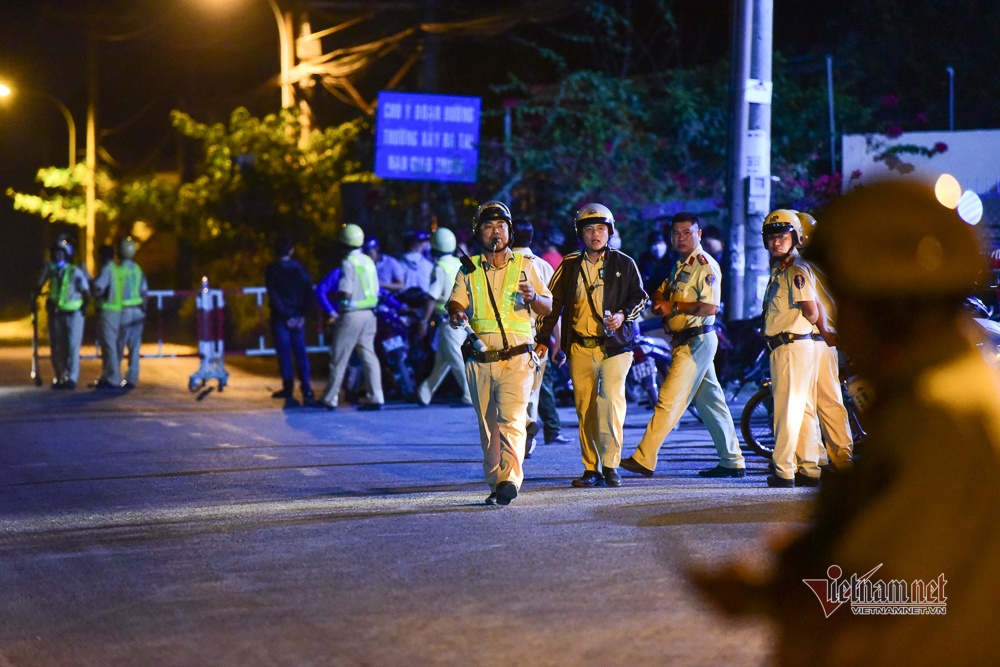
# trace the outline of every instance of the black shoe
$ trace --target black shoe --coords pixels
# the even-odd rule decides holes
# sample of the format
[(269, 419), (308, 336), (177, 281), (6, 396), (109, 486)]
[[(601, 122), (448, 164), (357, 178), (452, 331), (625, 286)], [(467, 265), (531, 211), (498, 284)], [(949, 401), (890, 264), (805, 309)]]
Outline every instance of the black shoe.
[(616, 468), (603, 467), (602, 470), (605, 485), (609, 487), (617, 487), (621, 485), (621, 477)]
[(92, 385), (93, 388), (98, 389), (119, 388), (104, 378), (102, 378), (93, 382)]
[(630, 472), (635, 473), (648, 478), (653, 477), (654, 471), (647, 468), (638, 463), (632, 457), (628, 457), (621, 460), (620, 467)]
[(494, 491), (489, 494), (485, 500), (485, 504), (489, 506), (494, 506), (498, 504), (498, 499), (497, 492)]
[(745, 476), (745, 468), (729, 468), (718, 465), (715, 467), (710, 469), (698, 471), (698, 475), (705, 478), (741, 478)]
[(541, 428), (539, 422), (529, 422), (526, 427), (526, 437), (529, 442), (537, 435)]
[(75, 381), (71, 380), (66, 380), (60, 387), (61, 389), (70, 390), (75, 390), (77, 385)]
[(820, 477), (813, 477), (800, 473), (796, 472), (793, 480), (796, 487), (816, 487), (820, 486)]
[(504, 506), (509, 505), (512, 500), (518, 496), (518, 489), (514, 483), (507, 481), (498, 483), (496, 494), (496, 501), (498, 505)]
[(277, 399), (289, 399), (293, 398), (293, 388), (287, 387), (272, 393), (272, 398)]
[(131, 390), (136, 388), (136, 385), (126, 380), (123, 380), (121, 384), (121, 388), (125, 390)]
[(536, 448), (537, 440), (533, 437), (529, 437), (526, 443), (526, 446), (524, 458), (529, 460)]
[(600, 486), (603, 484), (604, 480), (603, 476), (599, 472), (587, 470), (582, 477), (575, 479), (571, 483), (573, 487), (584, 488)]
[(768, 475), (766, 479), (767, 486), (773, 488), (795, 488), (795, 480), (782, 478), (776, 475)]
[(377, 411), (382, 409), (383, 404), (379, 403), (360, 403), (357, 408), (358, 411)]
[(318, 401), (312, 396), (308, 396), (303, 398), (302, 405), (308, 408), (316, 408), (325, 409), (328, 407), (325, 403)]
[(561, 433), (558, 433), (553, 436), (545, 439), (545, 444), (565, 444), (570, 443), (573, 441)]

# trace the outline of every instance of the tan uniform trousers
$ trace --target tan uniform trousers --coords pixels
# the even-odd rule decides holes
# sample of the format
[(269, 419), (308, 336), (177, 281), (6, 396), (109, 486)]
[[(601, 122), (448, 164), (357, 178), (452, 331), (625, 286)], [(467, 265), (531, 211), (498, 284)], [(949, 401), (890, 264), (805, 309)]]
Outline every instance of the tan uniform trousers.
[(537, 423), (539, 419), (538, 410), (541, 387), (548, 360), (547, 355), (539, 358), (539, 365), (535, 370), (534, 376), (528, 403), (527, 414), (527, 423)]
[(111, 311), (101, 309), (99, 313), (100, 339), (100, 350), (102, 362), (102, 370), (100, 378), (115, 386), (121, 385), (120, 369), (120, 358), (118, 348), (118, 339), (122, 316), (121, 311)]
[(602, 347), (586, 348), (575, 342), (571, 346), (569, 358), (571, 379), (573, 383), (576, 409), (580, 425), (581, 456), (586, 471), (601, 472), (602, 467), (617, 468), (620, 463), (623, 444), (623, 428), (627, 405), (625, 394), (625, 379), (632, 363), (633, 355), (630, 351), (606, 358)]
[(446, 323), (442, 323), (438, 328), (438, 339), (434, 365), (430, 374), (418, 388), (418, 396), (420, 403), (425, 405), (430, 403), (432, 396), (450, 371), (462, 391), (462, 402), (472, 405), (461, 351), (461, 347), (467, 336), (466, 332), (462, 329), (454, 329)]
[(60, 383), (69, 380), (79, 384), (80, 362), (80, 356), (84, 327), (84, 315), (78, 310), (69, 312), (55, 311), (49, 309), (49, 327), (50, 355), (55, 377)]
[(523, 481), (523, 464), (526, 436), (526, 408), (534, 372), (529, 354), (522, 354), (507, 360), (485, 363), (470, 360), (464, 365), (472, 402), (478, 415), (483, 456), (483, 470), (486, 481), (492, 491), (496, 490), (498, 484), (505, 481), (512, 482), (519, 489)]
[[(815, 340), (814, 344), (816, 361), (816, 412), (821, 438), (816, 434), (814, 426), (811, 434), (803, 428), (803, 437), (808, 437), (811, 441), (824, 444), (830, 461), (837, 468), (851, 464), (853, 451), (853, 439), (847, 411), (844, 405), (839, 373), (839, 363), (837, 349), (829, 346), (823, 340)], [(819, 452), (821, 459), (824, 452)]]
[(127, 361), (127, 369), (124, 379), (132, 385), (137, 384), (139, 379), (142, 337), (145, 319), (145, 312), (139, 306), (125, 306), (121, 314), (121, 321), (118, 338), (118, 361)]
[(815, 415), (816, 378), (814, 340), (799, 340), (779, 346), (772, 351), (769, 358), (774, 406), (774, 421), (775, 441), (773, 460), (777, 476), (786, 479), (793, 479), (797, 471), (811, 477), (818, 477), (820, 473), (819, 464), (820, 448), (814, 427)]
[(380, 364), (374, 349), (377, 321), (373, 310), (344, 311), (335, 322), (332, 334), (329, 370), (329, 380), (324, 392), (323, 402), (333, 406), (338, 404), (340, 390), (352, 352), (356, 351), (360, 357), (363, 373), (368, 391), (368, 399), (373, 403), (384, 404)]
[(714, 359), (718, 346), (718, 338), (714, 331), (690, 339), (688, 343), (674, 348), (672, 363), (660, 388), (653, 415), (632, 458), (645, 468), (655, 471), (660, 447), (690, 405), (694, 403), (714, 443), (721, 466), (728, 468), (746, 468), (736, 433), (734, 422), (714, 367)]

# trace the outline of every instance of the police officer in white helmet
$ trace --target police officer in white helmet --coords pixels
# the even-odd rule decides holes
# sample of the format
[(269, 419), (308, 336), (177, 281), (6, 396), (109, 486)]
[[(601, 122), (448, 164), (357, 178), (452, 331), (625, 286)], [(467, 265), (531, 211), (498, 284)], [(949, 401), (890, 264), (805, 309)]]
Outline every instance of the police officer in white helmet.
[[(374, 348), (377, 324), (374, 310), (378, 304), (379, 286), (377, 271), (373, 260), (361, 250), (365, 234), (357, 224), (346, 224), (339, 231), (338, 241), (347, 252), (339, 266), (332, 270), (316, 287), (317, 299), (332, 328), (330, 351), (329, 378), (321, 401), (329, 410), (335, 410), (339, 403), (339, 395), (351, 354), (356, 351), (361, 361), (367, 394), (358, 406), (358, 410), (380, 410), (384, 402), (380, 364)], [(336, 292), (333, 302), (328, 299), (329, 292)]]
[(551, 294), (530, 260), (510, 249), (512, 234), (512, 215), (506, 204), (498, 201), (488, 201), (479, 207), (473, 221), (474, 236), (483, 252), (471, 258), (471, 271), (459, 273), (448, 304), (449, 322), (454, 329), (468, 323), (487, 349), (483, 351), (467, 349), (466, 372), (471, 397), (479, 419), (484, 474), (491, 491), (485, 502), (491, 505), (507, 505), (517, 496), (523, 480), (523, 461), (525, 452), (527, 404), (535, 373), (533, 354), (535, 337), (530, 314), (545, 315), (551, 310)]
[(86, 304), (90, 294), (89, 290), (90, 278), (83, 268), (72, 263), (73, 247), (67, 238), (60, 238), (51, 246), (51, 261), (47, 262), (39, 279), (34, 299), (41, 293), (45, 283), (49, 284), (48, 298), (46, 302), (51, 361), (54, 373), (52, 388), (74, 390), (79, 382), (80, 356), (84, 325)]

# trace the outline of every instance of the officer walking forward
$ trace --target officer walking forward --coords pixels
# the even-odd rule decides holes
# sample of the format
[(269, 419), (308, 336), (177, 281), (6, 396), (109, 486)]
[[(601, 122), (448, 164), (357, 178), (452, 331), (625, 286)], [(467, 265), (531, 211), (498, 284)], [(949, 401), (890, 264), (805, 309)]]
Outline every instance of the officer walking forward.
[(69, 262), (73, 254), (73, 246), (64, 238), (59, 240), (51, 247), (51, 261), (47, 263), (39, 279), (38, 288), (33, 298), (37, 298), (46, 282), (50, 284), (47, 302), (48, 327), (51, 361), (54, 373), (52, 389), (75, 389), (79, 381), (80, 363), (80, 354), (84, 325), (84, 312), (89, 294), (90, 278), (84, 269)]
[[(329, 377), (322, 401), (330, 410), (337, 409), (339, 394), (351, 353), (356, 350), (361, 360), (363, 373), (368, 390), (367, 398), (359, 403), (358, 410), (379, 410), (384, 402), (380, 364), (374, 348), (377, 322), (374, 310), (378, 302), (379, 285), (375, 263), (360, 250), (364, 240), (364, 233), (358, 225), (348, 224), (341, 229), (337, 240), (349, 251), (339, 266), (329, 273), (316, 288), (317, 299), (332, 325), (330, 352)], [(339, 305), (339, 314), (334, 304), (329, 301), (327, 294), (336, 290), (335, 300)]]
[[(433, 394), (450, 371), (462, 392), (461, 402), (465, 405), (472, 405), (467, 382), (461, 348), (467, 336), (463, 330), (439, 325), (434, 365), (428, 378), (423, 381), (418, 389), (418, 400), (423, 405), (429, 405)], [(447, 319), (447, 303), (454, 287), (461, 263), (454, 253), (457, 246), (455, 234), (447, 228), (439, 227), (431, 237), (432, 251), (437, 257), (430, 285), (430, 295), (433, 299), (432, 306), (432, 313), (442, 325)]]
[[(571, 483), (574, 487), (619, 486), (622, 480), (617, 470), (621, 456), (626, 405), (625, 378), (631, 366), (635, 324), (647, 301), (638, 270), (632, 258), (607, 246), (614, 231), (613, 213), (602, 204), (592, 203), (584, 206), (576, 213), (575, 224), (585, 250), (567, 254), (552, 277), (553, 307), (539, 328), (538, 341), (548, 341), (557, 321), (562, 316), (561, 347), (568, 355), (580, 430), (581, 453), (584, 469), (583, 475)], [(547, 346), (540, 342), (537, 349), (539, 357), (547, 353)]]
[(634, 454), (621, 462), (622, 468), (650, 478), (655, 472), (660, 446), (693, 402), (715, 445), (720, 462), (714, 468), (699, 471), (699, 476), (713, 478), (745, 476), (745, 462), (740, 449), (732, 416), (716, 374), (714, 362), (718, 341), (714, 323), (721, 300), (721, 272), (717, 262), (702, 248), (699, 218), (693, 213), (681, 212), (672, 217), (671, 240), (680, 257), (668, 277), (653, 294), (653, 310), (664, 317), (665, 330), (672, 334), (673, 361), (659, 392), (653, 415)]
[(465, 368), (471, 397), (479, 419), (484, 474), (490, 489), (486, 504), (508, 505), (516, 496), (523, 480), (522, 466), (525, 450), (527, 405), (537, 363), (533, 357), (534, 340), (530, 312), (545, 316), (551, 309), (551, 294), (530, 261), (509, 249), (512, 233), (512, 218), (508, 207), (500, 201), (488, 201), (480, 206), (473, 221), (475, 238), (483, 249), (483, 253), (472, 258), (472, 270), (459, 272), (448, 306), (450, 326), (457, 329), (468, 323), (486, 347), (485, 351), (469, 350)]

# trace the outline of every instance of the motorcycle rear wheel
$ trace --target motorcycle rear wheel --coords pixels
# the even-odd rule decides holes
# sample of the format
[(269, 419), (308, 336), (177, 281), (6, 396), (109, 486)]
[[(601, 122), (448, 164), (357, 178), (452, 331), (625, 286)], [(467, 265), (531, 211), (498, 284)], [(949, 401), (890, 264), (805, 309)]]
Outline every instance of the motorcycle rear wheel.
[(740, 427), (745, 445), (761, 456), (770, 459), (773, 455), (775, 441), (773, 423), (774, 404), (770, 385), (766, 385), (758, 390), (747, 402), (742, 412), (740, 420)]

